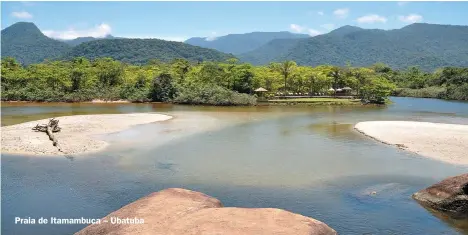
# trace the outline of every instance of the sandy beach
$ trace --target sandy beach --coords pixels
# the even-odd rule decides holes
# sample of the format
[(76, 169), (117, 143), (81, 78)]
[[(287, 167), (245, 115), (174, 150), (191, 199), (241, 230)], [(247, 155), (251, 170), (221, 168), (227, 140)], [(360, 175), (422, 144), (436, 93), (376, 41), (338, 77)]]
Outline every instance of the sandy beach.
[(40, 120), (23, 123), (16, 125), (1, 127), (1, 149), (2, 153), (7, 153), (43, 156), (59, 156), (95, 152), (103, 149), (108, 146), (108, 143), (98, 138), (97, 135), (105, 134), (122, 131), (132, 126), (136, 125), (168, 120), (172, 118), (171, 116), (152, 113), (134, 113), (130, 114), (113, 114), (91, 115), (81, 115), (56, 117), (59, 121), (59, 126), (63, 129), (55, 134), (62, 148), (63, 152), (58, 151), (56, 147), (53, 146), (46, 133), (42, 132), (36, 132), (30, 129), (39, 124), (47, 124), (49, 119)]
[(468, 125), (462, 125), (424, 122), (400, 121), (371, 121), (367, 122), (360, 122), (355, 125), (355, 129), (364, 134), (379, 141), (390, 145), (394, 145), (400, 148), (434, 159), (457, 165), (468, 165)]

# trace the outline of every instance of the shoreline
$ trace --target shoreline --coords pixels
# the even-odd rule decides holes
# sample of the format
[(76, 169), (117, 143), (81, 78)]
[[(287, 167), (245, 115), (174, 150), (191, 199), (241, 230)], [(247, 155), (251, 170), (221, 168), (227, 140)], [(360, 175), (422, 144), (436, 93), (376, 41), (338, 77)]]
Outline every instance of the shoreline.
[(122, 131), (138, 125), (164, 121), (174, 118), (168, 115), (153, 113), (132, 113), (128, 114), (108, 114), (86, 115), (62, 116), (54, 118), (59, 119), (59, 126), (63, 129), (55, 134), (62, 148), (63, 152), (58, 151), (56, 147), (53, 146), (46, 133), (34, 131), (30, 129), (38, 124), (47, 124), (50, 119), (45, 119), (27, 122), (14, 125), (1, 127), (2, 134), (1, 143), (1, 152), (16, 155), (22, 155), (40, 157), (45, 156), (49, 157), (77, 155), (92, 153), (100, 151), (109, 146), (109, 143), (97, 137), (99, 135), (104, 135)]
[(370, 121), (366, 122), (359, 122), (353, 127), (356, 131), (381, 143), (398, 147), (399, 149), (406, 150), (424, 157), (456, 165), (468, 166), (468, 155), (465, 154), (468, 152), (468, 125), (407, 121)]

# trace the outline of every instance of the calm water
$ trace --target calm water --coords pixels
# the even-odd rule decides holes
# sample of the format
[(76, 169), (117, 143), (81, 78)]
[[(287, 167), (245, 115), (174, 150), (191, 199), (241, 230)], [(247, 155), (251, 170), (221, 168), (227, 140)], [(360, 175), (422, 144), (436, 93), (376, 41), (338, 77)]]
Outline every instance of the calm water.
[[(13, 217), (99, 218), (149, 193), (170, 187), (181, 187), (200, 191), (220, 199), (225, 206), (282, 208), (321, 220), (343, 234), (468, 234), (465, 221), (452, 221), (430, 213), (411, 199), (411, 194), (449, 176), (466, 173), (467, 168), (426, 159), (371, 140), (355, 132), (352, 127), (358, 121), (379, 120), (412, 120), (468, 124), (468, 103), (425, 99), (393, 98), (394, 104), (388, 107), (208, 107), (178, 106), (155, 104), (2, 104), (2, 126), (55, 116), (98, 113), (157, 112), (172, 114), (175, 118), (167, 122), (141, 125), (122, 132), (104, 136), (112, 144), (105, 152), (77, 157), (72, 161), (64, 158), (40, 158), (2, 154), (2, 234), (71, 234), (85, 226), (57, 225), (15, 225)], [(374, 190), (378, 194), (370, 195)]]

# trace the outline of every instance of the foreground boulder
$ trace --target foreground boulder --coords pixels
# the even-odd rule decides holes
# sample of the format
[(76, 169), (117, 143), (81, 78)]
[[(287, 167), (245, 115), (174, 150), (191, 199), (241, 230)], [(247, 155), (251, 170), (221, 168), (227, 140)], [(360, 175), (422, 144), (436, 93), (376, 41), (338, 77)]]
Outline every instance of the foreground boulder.
[(418, 192), (413, 194), (413, 198), (417, 201), (424, 206), (440, 211), (448, 213), (451, 216), (457, 218), (468, 218), (468, 174), (464, 174), (454, 177), (448, 178), (438, 183)]
[[(337, 233), (325, 224), (317, 220), (280, 209), (266, 208), (224, 208), (219, 200), (201, 193), (177, 188), (172, 188), (150, 194), (106, 216), (100, 221), (109, 221), (91, 225), (75, 234), (80, 235), (100, 235), (147, 234), (155, 235), (162, 234), (166, 235), (185, 234), (255, 234), (291, 234), (298, 235), (302, 234), (315, 235), (333, 235)], [(112, 217), (122, 219), (130, 218), (143, 219), (145, 223), (135, 224), (111, 224)]]

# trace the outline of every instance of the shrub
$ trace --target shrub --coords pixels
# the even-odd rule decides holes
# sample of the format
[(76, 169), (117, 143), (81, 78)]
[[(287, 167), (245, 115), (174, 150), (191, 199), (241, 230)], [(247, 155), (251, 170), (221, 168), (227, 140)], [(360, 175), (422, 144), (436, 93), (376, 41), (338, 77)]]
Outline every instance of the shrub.
[(221, 106), (238, 105), (256, 105), (256, 98), (253, 96), (247, 94), (243, 94), (233, 91), (224, 88), (219, 86), (213, 85), (204, 84), (202, 85), (188, 85), (181, 87), (177, 95), (174, 100), (174, 103), (187, 104), (196, 104), (217, 105)]
[(447, 99), (460, 100), (468, 100), (468, 83), (464, 83), (466, 84), (458, 85), (452, 85), (448, 87), (446, 94)]
[(427, 87), (425, 88), (418, 89), (404, 88), (400, 88), (395, 90), (392, 95), (396, 96), (407, 97), (428, 98), (444, 98), (446, 94), (446, 89), (443, 87)]

